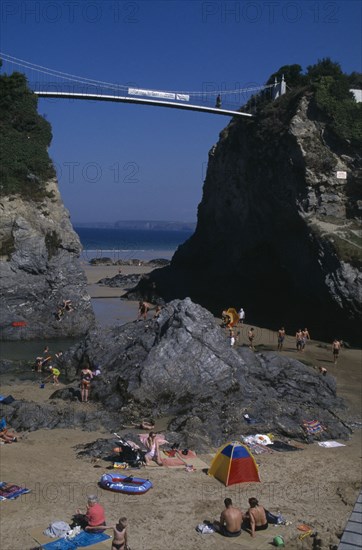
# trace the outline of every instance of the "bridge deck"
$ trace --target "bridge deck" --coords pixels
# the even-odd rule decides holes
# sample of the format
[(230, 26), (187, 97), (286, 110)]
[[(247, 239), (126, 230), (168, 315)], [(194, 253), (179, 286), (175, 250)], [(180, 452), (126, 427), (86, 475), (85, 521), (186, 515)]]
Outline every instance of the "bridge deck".
[(189, 104), (185, 104), (162, 100), (127, 97), (97, 94), (73, 93), (69, 92), (35, 91), (34, 92), (37, 96), (45, 98), (64, 98), (86, 100), (91, 100), (126, 103), (157, 106), (185, 110), (195, 111), (218, 115), (235, 117), (248, 117), (252, 119), (253, 115), (244, 112), (228, 110), (214, 107), (207, 107)]
[(362, 549), (362, 489), (357, 499), (356, 503), (349, 519), (346, 526), (339, 545), (337, 550), (353, 550)]

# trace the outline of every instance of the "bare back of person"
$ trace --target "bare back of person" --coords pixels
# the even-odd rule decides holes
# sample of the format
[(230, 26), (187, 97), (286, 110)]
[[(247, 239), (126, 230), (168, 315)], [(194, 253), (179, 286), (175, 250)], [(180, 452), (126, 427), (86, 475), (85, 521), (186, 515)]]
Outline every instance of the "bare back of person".
[(263, 506), (258, 505), (254, 508), (251, 508), (249, 511), (250, 516), (253, 516), (255, 523), (255, 527), (259, 527), (264, 526), (267, 522), (267, 520), (265, 510)]
[(222, 512), (222, 517), (226, 528), (230, 533), (239, 532), (240, 530), (243, 517), (241, 510), (237, 508), (231, 506)]
[[(117, 524), (113, 529), (114, 536), (113, 537), (112, 546), (112, 550), (121, 550), (125, 545), (126, 540), (125, 537), (126, 532), (126, 528), (122, 525)], [(118, 530), (117, 527), (120, 528), (118, 529), (123, 528), (122, 530)]]

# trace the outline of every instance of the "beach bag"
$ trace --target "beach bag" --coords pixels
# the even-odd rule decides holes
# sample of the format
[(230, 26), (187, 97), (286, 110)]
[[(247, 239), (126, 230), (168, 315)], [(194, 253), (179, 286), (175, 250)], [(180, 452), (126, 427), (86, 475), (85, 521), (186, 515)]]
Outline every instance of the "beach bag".
[(63, 521), (56, 521), (51, 523), (47, 529), (43, 532), (44, 535), (53, 538), (64, 538), (71, 529), (69, 524)]
[(267, 510), (265, 510), (266, 517), (268, 524), (272, 524), (276, 525), (279, 524), (279, 516), (273, 514)]
[(6, 405), (10, 404), (15, 401), (15, 398), (12, 396), (10, 395), (8, 396), (3, 399), (2, 399), (1, 403)]
[(209, 524), (203, 523), (199, 524), (198, 524), (196, 528), (196, 531), (202, 534), (210, 534), (215, 532), (215, 530), (213, 526)]

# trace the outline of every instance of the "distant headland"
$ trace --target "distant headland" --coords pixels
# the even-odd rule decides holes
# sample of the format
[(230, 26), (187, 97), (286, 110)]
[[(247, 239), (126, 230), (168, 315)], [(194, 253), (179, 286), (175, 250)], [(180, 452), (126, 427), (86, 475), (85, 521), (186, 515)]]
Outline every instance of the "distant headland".
[(74, 222), (73, 224), (75, 228), (93, 228), (116, 229), (139, 230), (162, 231), (194, 231), (196, 227), (196, 222), (172, 221), (138, 220), (124, 220), (111, 223), (109, 222)]

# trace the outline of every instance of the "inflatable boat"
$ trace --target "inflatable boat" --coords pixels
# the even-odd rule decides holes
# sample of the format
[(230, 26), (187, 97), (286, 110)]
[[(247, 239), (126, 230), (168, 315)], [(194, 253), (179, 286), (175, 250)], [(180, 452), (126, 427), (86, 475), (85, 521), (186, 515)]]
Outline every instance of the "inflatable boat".
[(108, 473), (102, 475), (99, 483), (102, 488), (110, 490), (127, 494), (143, 494), (147, 492), (153, 485), (151, 481), (147, 479), (139, 478), (131, 476), (121, 475), (118, 473)]

